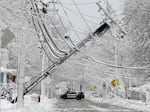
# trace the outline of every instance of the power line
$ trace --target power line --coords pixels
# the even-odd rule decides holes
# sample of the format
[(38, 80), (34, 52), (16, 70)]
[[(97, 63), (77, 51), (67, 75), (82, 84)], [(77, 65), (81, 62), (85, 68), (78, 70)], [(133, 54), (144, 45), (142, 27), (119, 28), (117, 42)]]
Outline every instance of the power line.
[(125, 35), (127, 34), (117, 22), (113, 20), (113, 19), (103, 8), (100, 4), (99, 2), (95, 3), (97, 4), (99, 8), (99, 12), (101, 9), (104, 13), (111, 21), (113, 23), (119, 28), (121, 32)]
[(78, 38), (80, 40), (81, 40), (79, 35), (78, 34), (75, 30), (73, 25), (70, 19), (69, 18), (69, 17), (63, 5), (60, 0), (59, 1), (61, 6), (69, 22), (74, 32)]
[[(77, 33), (78, 32), (85, 34), (88, 34), (88, 32), (86, 32), (86, 31), (82, 29), (78, 26), (74, 24), (73, 27), (74, 25), (74, 29)], [(62, 17), (65, 21), (69, 21), (67, 19)], [(96, 24), (95, 22), (94, 24)], [(70, 30), (70, 29), (69, 28), (69, 30)], [(78, 30), (77, 31), (77, 29), (78, 29)]]
[[(49, 60), (52, 62), (54, 61), (49, 57), (49, 56), (46, 51), (43, 45), (43, 44), (40, 39), (40, 36), (37, 32), (37, 36), (41, 45), (41, 46)], [(33, 17), (32, 15), (32, 20), (36, 33), (37, 31), (37, 29), (34, 18)]]
[[(24, 12), (27, 12), (29, 16), (33, 16), (33, 17), (42, 21), (45, 23), (44, 20), (42, 18), (38, 18), (37, 15), (34, 14), (35, 14), (28, 11), (24, 11)], [(88, 32), (82, 31), (81, 30), (84, 30), (79, 28), (80, 28), (74, 25), (73, 25), (76, 29), (72, 30), (73, 31), (75, 30), (75, 31), (83, 34), (88, 34)], [(60, 19), (63, 18), (64, 20), (68, 20), (62, 17), (59, 17)], [(88, 20), (90, 22), (95, 24), (98, 24)], [(52, 24), (53, 26), (57, 28), (56, 24), (55, 26)], [(65, 28), (65, 32), (67, 32), (67, 29)], [(51, 18), (51, 16), (48, 15), (49, 18)], [(33, 31), (34, 33), (39, 33), (34, 31)], [(61, 26), (66, 27), (64, 25)], [(58, 13), (59, 16), (61, 15)], [(60, 23), (63, 24), (63, 22)], [(32, 31), (32, 29), (29, 30)], [(77, 31), (76, 29), (78, 29)], [(62, 20), (59, 20), (62, 21)], [(80, 29), (80, 32), (79, 29)], [(21, 11), (20, 11), (21, 12)], [(29, 13), (30, 13), (30, 14)], [(12, 24), (12, 23), (11, 23)], [(15, 26), (15, 25), (14, 25)], [(57, 29), (58, 30), (58, 29)], [(71, 30), (71, 29), (70, 29)]]
[[(59, 58), (59, 57), (53, 50), (49, 44), (43, 30), (39, 20), (38, 19), (38, 24), (44, 38), (48, 46), (49, 50), (54, 58)], [(32, 0), (30, 0), (32, 4), (34, 12), (36, 12), (36, 9), (34, 8), (34, 4)]]
[(99, 60), (100, 59), (95, 59), (92, 57), (86, 54), (80, 50), (79, 49), (78, 47), (77, 49), (75, 45), (76, 50), (81, 53), (87, 57), (86, 59), (93, 61), (99, 64), (100, 64), (113, 68), (126, 69), (139, 70), (150, 70), (150, 68), (145, 68), (148, 66), (136, 67), (131, 67), (123, 66), (119, 66), (112, 64), (107, 63)]
[(64, 51), (58, 48), (56, 44), (54, 42), (52, 38), (48, 32), (47, 28), (46, 27), (44, 23), (43, 26), (48, 36), (53, 44), (55, 48), (62, 52), (62, 53), (66, 55), (66, 51)]
[(39, 26), (41, 31), (45, 41), (47, 44), (50, 51), (53, 56), (53, 57), (58, 58), (60, 57), (53, 51), (53, 50), (48, 42), (48, 41), (42, 29), (42, 25), (41, 27), (39, 20), (38, 23)]
[(79, 30), (71, 29), (69, 30), (75, 31), (82, 34), (88, 34), (88, 32), (84, 32)]
[[(103, 75), (100, 75), (101, 77), (107, 77), (108, 78), (108, 76), (111, 76), (112, 77), (113, 75), (111, 75), (116, 73), (113, 73), (111, 71), (105, 71), (105, 70), (102, 70), (103, 72), (106, 72), (106, 73), (104, 73)], [(133, 76), (126, 76), (126, 75), (118, 75), (118, 77), (121, 77), (121, 78), (126, 78), (126, 79), (139, 79)], [(90, 60), (88, 60), (92, 65), (93, 61)], [(114, 75), (115, 78), (115, 75)], [(110, 73), (108, 74), (108, 73)], [(91, 67), (91, 66), (90, 66)], [(100, 71), (99, 71), (100, 72)], [(107, 74), (106, 73), (107, 73)], [(110, 75), (109, 75), (110, 74)]]
[[(87, 17), (94, 18), (95, 19), (99, 19), (100, 17), (88, 15), (84, 13), (80, 13), (83, 15)], [(79, 13), (74, 10), (64, 6), (64, 8), (74, 13)]]
[(78, 11), (81, 17), (87, 26), (90, 32), (92, 32), (92, 31), (89, 25), (81, 12), (75, 1), (76, 0), (73, 0), (74, 3), (76, 8), (77, 8)]
[[(65, 32), (66, 34), (67, 32), (67, 30), (63, 23), (63, 22), (60, 15), (58, 15), (60, 14), (56, 12), (56, 14), (58, 17), (63, 28)], [(64, 38), (64, 36), (61, 36), (55, 24), (56, 23), (53, 24), (56, 30), (60, 36), (62, 38), (69, 48), (71, 48)], [(54, 9), (57, 10), (55, 4), (53, 2)]]
[[(78, 5), (92, 5), (97, 3), (95, 2), (87, 2), (85, 3), (76, 3), (77, 6)], [(71, 3), (61, 3), (64, 5), (76, 5), (72, 3)], [(56, 2), (56, 3), (61, 4), (60, 2)]]
[(107, 8), (108, 13), (111, 13), (109, 12), (110, 10), (113, 11), (113, 9), (108, 0), (103, 0)]
[[(57, 33), (66, 44), (69, 48), (70, 48), (68, 44), (65, 40), (63, 35), (60, 33), (55, 24), (51, 18), (49, 18)], [(59, 14), (57, 13), (56, 13), (59, 18), (61, 24), (65, 32), (67, 32), (67, 30), (64, 25), (61, 19)], [(54, 7), (56, 10), (55, 4)], [(67, 50), (67, 52), (68, 52), (68, 51)]]
[[(33, 21), (33, 16), (34, 16), (36, 15), (31, 14), (32, 20), (34, 27), (35, 30), (33, 31), (33, 29), (31, 29), (29, 30), (33, 32), (36, 33), (37, 36), (41, 45), (42, 49), (44, 50), (45, 54), (50, 61), (53, 62), (49, 56), (48, 55), (44, 47), (42, 42), (40, 40), (40, 34), (37, 30), (35, 23), (34, 19)], [(16, 24), (12, 24), (11, 22), (11, 25), (16, 26)], [(2, 8), (6, 10), (4, 7)], [(10, 9), (8, 7), (7, 7), (7, 9)], [(23, 29), (25, 28), (20, 27)], [(8, 10), (7, 10), (7, 11), (8, 11)]]
[[(47, 29), (47, 28), (41, 19), (42, 24), (45, 31), (47, 34), (54, 47), (60, 52), (66, 55), (66, 52), (58, 48), (57, 45), (55, 43), (52, 38)], [(35, 6), (36, 6), (37, 13), (39, 14), (39, 10), (36, 3), (35, 3)], [(35, 2), (35, 1), (34, 1)]]
[[(50, 20), (55, 29), (57, 33), (66, 44), (69, 48), (70, 48), (68, 44), (65, 40), (63, 35), (60, 33), (52, 19), (50, 17)], [(68, 52), (68, 51), (67, 50), (67, 52)]]
[[(55, 48), (66, 55), (66, 52), (61, 50), (61, 49), (58, 48), (50, 35), (44, 23), (42, 23), (43, 27), (44, 27), (45, 31), (46, 32), (48, 36)], [(37, 7), (38, 6), (36, 6), (38, 13), (39, 11)], [(41, 22), (43, 22), (42, 19)], [(61, 57), (63, 57), (62, 54)], [(52, 46), (51, 47), (54, 49)], [(36, 5), (36, 4), (35, 3), (35, 5)], [(46, 39), (46, 38), (45, 37), (45, 39)]]
[(80, 53), (84, 54), (87, 58), (88, 56), (88, 59), (100, 64), (108, 66), (113, 68), (126, 69), (139, 70), (150, 70), (150, 68), (146, 68), (145, 66), (141, 67), (133, 67), (121, 66), (117, 66), (112, 64), (106, 63), (102, 61), (98, 60), (100, 59), (95, 59), (92, 57), (88, 55), (87, 55), (84, 53), (80, 51)]
[[(73, 25), (74, 26), (74, 30), (71, 31), (75, 31), (80, 33), (83, 33), (83, 34), (88, 34), (88, 32), (83, 31), (84, 30), (76, 26), (76, 25)], [(65, 21), (68, 21), (68, 19), (65, 19), (65, 18), (61, 17), (60, 18), (63, 18)], [(34, 16), (35, 18), (38, 18), (38, 17), (32, 14), (32, 16)], [(67, 29), (65, 28), (65, 33), (67, 33)], [(91, 23), (98, 24), (91, 21), (90, 21)], [(52, 26), (53, 26), (57, 28), (56, 24), (55, 26), (52, 24)], [(43, 19), (39, 18), (41, 20), (44, 22)], [(49, 18), (51, 18), (51, 16), (48, 16)], [(59, 14), (59, 16), (61, 15)], [(64, 23), (63, 22), (61, 24)], [(77, 31), (76, 29), (78, 29)], [(77, 28), (75, 29), (75, 28)], [(62, 21), (62, 20), (61, 20)], [(62, 25), (63, 26), (63, 25)], [(58, 29), (57, 29), (58, 30)], [(70, 30), (71, 30), (71, 29)], [(79, 31), (80, 30), (80, 31)], [(82, 30), (82, 31), (81, 31)]]
[[(79, 31), (79, 30), (75, 30), (75, 29), (69, 29), (73, 31), (75, 31), (79, 33), (82, 33), (82, 34), (89, 34), (87, 32), (84, 31), (81, 31), (81, 30)], [(35, 15), (35, 14), (30, 12), (30, 14), (28, 15), (33, 16), (35, 18), (40, 20), (43, 21), (43, 19), (37, 17), (37, 15)], [(37, 34), (38, 33), (39, 35), (42, 35), (39, 32), (33, 31), (35, 33)], [(66, 43), (66, 40), (64, 38), (62, 38), (63, 36), (60, 37), (65, 41), (66, 45), (67, 43)], [(52, 24), (56, 28), (57, 28), (57, 26)], [(27, 13), (29, 13), (29, 11), (26, 11)], [(76, 27), (77, 29), (81, 29)], [(61, 22), (61, 24), (64, 24)], [(32, 29), (29, 30), (32, 31)], [(67, 28), (65, 32), (67, 31)], [(15, 27), (16, 25), (14, 25)], [(62, 25), (63, 27), (64, 25)], [(57, 31), (58, 31), (58, 28)], [(60, 16), (60, 15), (58, 14)], [(51, 17), (49, 16), (51, 18)], [(60, 18), (61, 19), (61, 17)], [(66, 19), (67, 20), (67, 19)], [(62, 20), (61, 21), (62, 21)], [(12, 23), (11, 24), (12, 24)], [(95, 24), (96, 24), (96, 23)], [(58, 33), (58, 32), (57, 33)], [(69, 47), (69, 46), (68, 47)]]
[[(60, 21), (61, 25), (62, 25), (65, 32), (66, 34), (67, 32), (67, 31), (66, 27), (65, 27), (60, 15), (58, 15), (60, 14), (56, 12), (56, 14), (58, 17)], [(53, 5), (55, 10), (57, 10), (56, 6), (55, 5), (54, 3)]]
[[(78, 12), (75, 11), (67, 7), (63, 7), (72, 13), (75, 13), (73, 14), (79, 17)], [(82, 13), (82, 15), (93, 18), (97, 19), (101, 19), (100, 18), (93, 16), (87, 15)], [(98, 24), (93, 21), (86, 19), (88, 22), (92, 23), (97, 25)]]

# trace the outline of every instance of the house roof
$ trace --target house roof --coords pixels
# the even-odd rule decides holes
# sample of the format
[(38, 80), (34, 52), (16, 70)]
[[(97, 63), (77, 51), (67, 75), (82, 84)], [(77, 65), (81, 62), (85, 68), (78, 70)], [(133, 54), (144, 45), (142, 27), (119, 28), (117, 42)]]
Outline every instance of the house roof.
[(2, 67), (1, 68), (1, 72), (12, 72), (10, 73), (14, 72), (18, 72), (17, 71), (16, 69), (9, 69)]

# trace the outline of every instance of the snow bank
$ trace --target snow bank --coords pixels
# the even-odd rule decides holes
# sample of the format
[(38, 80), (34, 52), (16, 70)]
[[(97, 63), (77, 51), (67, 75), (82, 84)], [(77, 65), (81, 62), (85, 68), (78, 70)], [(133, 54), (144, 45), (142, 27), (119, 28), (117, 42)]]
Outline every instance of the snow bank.
[(6, 100), (2, 100), (1, 103), (1, 111), (4, 112), (54, 112), (56, 111), (52, 108), (57, 101), (56, 99), (46, 99), (42, 102), (39, 103), (32, 100), (31, 101), (31, 96), (33, 95), (26, 95), (25, 98), (25, 104), (24, 108), (20, 109), (16, 109), (16, 104), (12, 104)]
[(130, 109), (134, 109), (136, 111), (141, 111), (148, 112), (150, 108), (150, 102), (145, 102), (134, 100), (123, 99), (119, 97), (115, 96), (114, 98), (104, 98), (94, 97), (88, 94), (86, 94), (86, 99), (90, 100), (94, 102), (99, 103), (99, 102), (102, 103), (108, 103), (114, 105), (119, 106)]
[(129, 97), (131, 97), (131, 99), (134, 99), (146, 101), (150, 101), (150, 83), (148, 83), (139, 87), (133, 87), (129, 88), (128, 93)]

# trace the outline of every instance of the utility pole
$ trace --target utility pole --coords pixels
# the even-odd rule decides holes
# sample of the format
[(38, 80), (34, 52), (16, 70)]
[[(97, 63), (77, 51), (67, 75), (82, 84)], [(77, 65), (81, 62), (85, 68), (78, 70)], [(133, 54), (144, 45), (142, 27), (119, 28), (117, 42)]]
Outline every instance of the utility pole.
[[(113, 20), (113, 19), (110, 15), (111, 10), (109, 9), (111, 8), (109, 3), (108, 0), (106, 0), (107, 11), (104, 10), (106, 9), (102, 9), (104, 8), (100, 5), (101, 4), (97, 2), (96, 4), (97, 4), (99, 8), (99, 12), (101, 9), (104, 13), (106, 17), (106, 18), (110, 20), (110, 24), (113, 26), (116, 25), (123, 34), (126, 35), (126, 33), (120, 26), (117, 22)], [(115, 42), (115, 52), (114, 50), (115, 58), (115, 65), (118, 66), (118, 41), (116, 33), (116, 31), (112, 29), (116, 29), (112, 27), (111, 30), (112, 28), (111, 32)], [(116, 77), (115, 75), (116, 80), (115, 78), (116, 82), (117, 83), (119, 82), (117, 82), (118, 80), (118, 75), (119, 71), (117, 67), (115, 69), (115, 73)], [(114, 89), (116, 96), (118, 93), (118, 87), (116, 83), (116, 85)]]
[[(19, 32), (23, 33), (22, 34), (20, 37), (20, 50), (19, 52), (20, 54), (18, 62), (18, 69), (19, 67), (18, 71), (19, 69), (18, 75), (17, 86), (18, 84), (17, 91), (18, 95), (17, 102), (17, 108), (23, 108), (24, 106), (24, 84), (25, 70), (25, 66), (23, 62), (21, 61), (21, 57), (26, 57), (26, 48), (25, 50), (26, 42), (26, 34), (25, 34), (26, 32), (22, 29), (21, 28)], [(25, 3), (25, 2), (24, 0), (20, 0), (19, 5), (21, 6), (19, 7), (24, 7)], [(26, 24), (23, 20), (22, 25)]]
[[(41, 85), (41, 101), (44, 101), (45, 97), (45, 87), (44, 80), (42, 80)], [(44, 70), (44, 66), (45, 58), (44, 51), (41, 47), (42, 58), (42, 62), (41, 66), (42, 70), (42, 75)]]
[(20, 49), (19, 54), (20, 52), (18, 67), (19, 72), (18, 73), (18, 79), (17, 77), (18, 81), (17, 80), (18, 84), (18, 91), (17, 89), (18, 93), (18, 99), (16, 100), (18, 100), (17, 104), (17, 108), (23, 108), (24, 106), (24, 97), (23, 99), (24, 95), (24, 92), (23, 94), (24, 90), (24, 82), (25, 70), (25, 66), (23, 62), (22, 64), (21, 57), (25, 57), (26, 53), (26, 50), (24, 46), (26, 41), (26, 38), (25, 40), (23, 29), (22, 31), (22, 35), (20, 43)]
[[(115, 65), (118, 66), (118, 40), (116, 35), (115, 34), (113, 35), (115, 42)], [(119, 71), (118, 68), (115, 68), (116, 70), (115, 69), (116, 73), (116, 77), (118, 80), (118, 75)]]
[[(118, 40), (116, 34), (113, 33), (115, 33), (115, 30), (112, 30), (112, 32), (113, 34), (112, 34), (115, 41), (115, 53), (114, 51), (115, 57), (115, 65), (118, 66)], [(105, 0), (106, 4), (106, 8), (108, 15), (111, 15), (113, 11), (113, 10), (108, 1), (109, 0)], [(117, 67), (115, 71), (116, 71), (116, 77), (118, 80), (118, 76), (117, 78), (119, 71)], [(108, 18), (109, 19), (107, 15), (106, 14), (106, 18)], [(112, 29), (114, 29), (113, 26)]]
[[(105, 0), (106, 8), (107, 13), (110, 15), (112, 15), (113, 14), (113, 10), (111, 6), (112, 5), (110, 5), (108, 0)], [(107, 15), (105, 15), (106, 17), (105, 16), (106, 20), (109, 19)]]
[(1, 92), (2, 86), (1, 77), (2, 79), (1, 74), (1, 69), (2, 55), (2, 30), (4, 29), (5, 25), (1, 20), (0, 22), (0, 112), (1, 112)]
[(2, 59), (1, 50), (1, 39), (2, 41), (1, 37), (2, 39), (2, 34), (1, 30), (2, 30), (0, 26), (0, 112), (1, 112), (1, 92), (2, 94), (1, 89), (2, 89), (1, 86), (1, 63)]

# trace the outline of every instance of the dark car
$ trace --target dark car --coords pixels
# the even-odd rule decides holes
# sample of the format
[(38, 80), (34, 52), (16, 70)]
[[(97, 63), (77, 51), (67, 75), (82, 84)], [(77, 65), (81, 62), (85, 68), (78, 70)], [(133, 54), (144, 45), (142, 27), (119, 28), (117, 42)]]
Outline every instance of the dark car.
[(68, 91), (66, 92), (60, 96), (60, 98), (67, 99), (73, 99), (82, 100), (80, 99), (84, 98), (84, 93), (82, 92), (72, 92)]

